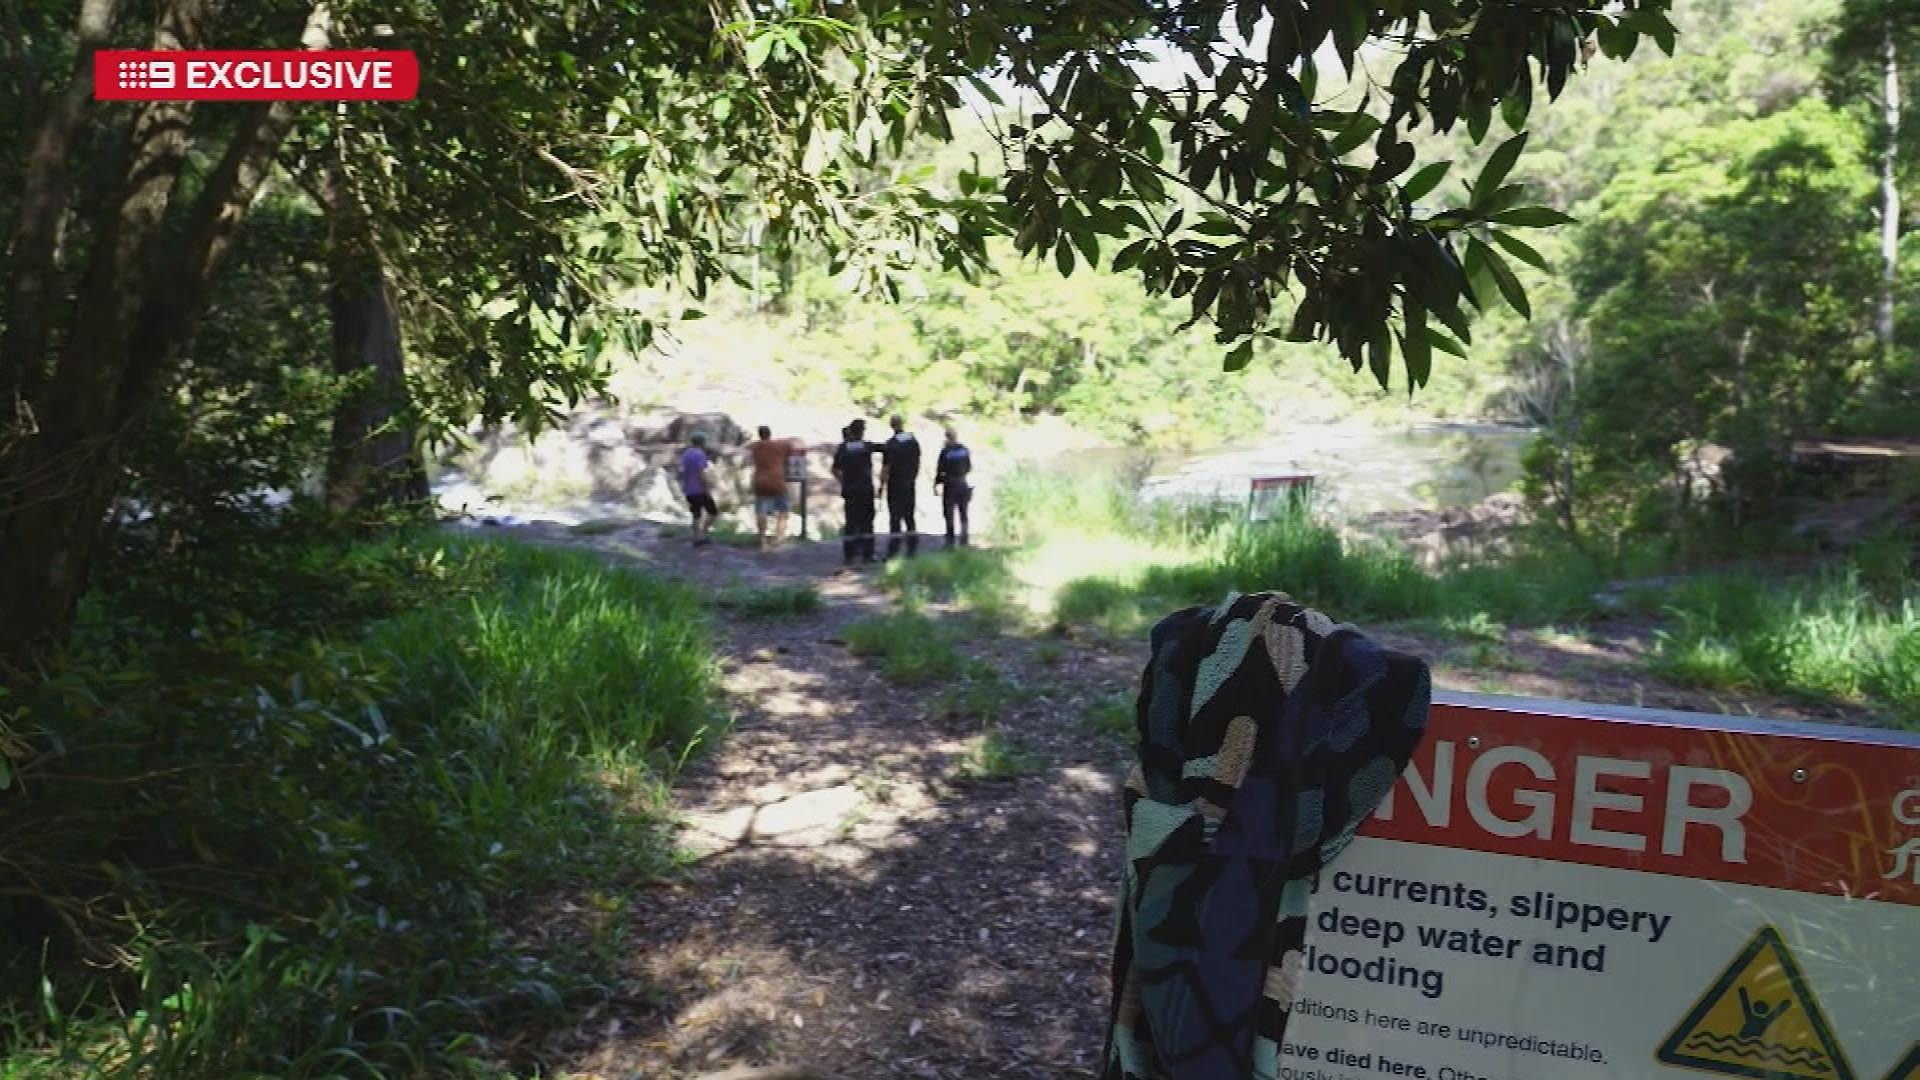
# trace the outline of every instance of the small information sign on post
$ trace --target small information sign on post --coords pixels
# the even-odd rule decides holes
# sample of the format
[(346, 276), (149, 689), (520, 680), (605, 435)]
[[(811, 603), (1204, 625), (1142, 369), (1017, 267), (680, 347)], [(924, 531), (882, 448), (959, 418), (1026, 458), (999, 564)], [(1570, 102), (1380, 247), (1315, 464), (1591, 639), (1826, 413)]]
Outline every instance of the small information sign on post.
[(805, 452), (798, 444), (792, 444), (786, 463), (786, 478), (790, 486), (797, 483), (799, 490), (798, 508), (800, 523), (800, 539), (808, 539), (808, 475)]
[(1312, 496), (1315, 476), (1309, 473), (1293, 473), (1251, 478), (1249, 487), (1248, 519), (1252, 521), (1267, 520), (1275, 516), (1275, 508), (1279, 506), (1300, 507), (1306, 505)]

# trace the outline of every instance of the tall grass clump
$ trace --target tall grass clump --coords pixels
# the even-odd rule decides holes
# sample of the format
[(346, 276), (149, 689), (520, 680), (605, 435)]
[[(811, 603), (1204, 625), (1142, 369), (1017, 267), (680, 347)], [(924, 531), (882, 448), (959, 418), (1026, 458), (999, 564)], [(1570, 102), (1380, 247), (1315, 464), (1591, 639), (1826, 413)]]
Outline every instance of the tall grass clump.
[[(11, 774), (0, 790), (0, 1076), (225, 1078), (443, 1074), (461, 1068), (490, 1032), (548, 1017), (604, 966), (543, 911), (554, 894), (664, 869), (669, 855), (655, 811), (661, 777), (714, 730), (715, 672), (698, 597), (676, 585), (608, 568), (593, 555), (411, 534), (374, 542), (298, 530), (249, 541), (182, 580), (161, 561), (90, 600), (72, 649), (50, 676), (0, 695), (0, 746)], [(542, 935), (521, 934), (530, 917), (547, 924)]]
[(1432, 571), (1386, 541), (1351, 537), (1313, 516), (1307, 507), (1296, 507), (1265, 520), (1209, 522), (1190, 516), (1150, 520), (1134, 536), (1151, 537), (1122, 552), (1132, 560), (1100, 561), (1103, 544), (1085, 541), (1062, 549), (1069, 562), (1094, 566), (1052, 589), (1054, 615), (1062, 623), (1094, 626), (1108, 632), (1135, 633), (1163, 613), (1182, 606), (1216, 602), (1229, 593), (1275, 589), (1342, 619), (1383, 621), (1481, 618), (1500, 622), (1574, 619), (1590, 613), (1611, 568), (1602, 560), (1541, 541), (1513, 555), (1458, 561)]
[(1787, 581), (1746, 573), (1708, 575), (1677, 585), (1665, 605), (1670, 626), (1660, 634), (1653, 662), (1657, 671), (1676, 681), (1722, 690), (1760, 690), (1865, 705), (1884, 711), (1889, 719), (1910, 726), (1920, 725), (1920, 588), (1907, 579), (1897, 597), (1878, 596), (1857, 571), (1850, 568)]
[(865, 618), (849, 626), (846, 631), (847, 645), (855, 655), (875, 660), (883, 676), (902, 685), (920, 685), (951, 680), (961, 675), (968, 665), (958, 646), (958, 634), (948, 622), (916, 612), (903, 611)]
[(1007, 554), (999, 551), (963, 548), (889, 560), (881, 578), (885, 587), (904, 597), (952, 603), (993, 621), (1002, 621), (1016, 614), (1018, 583), (1013, 574)]
[(1139, 531), (1143, 523), (1143, 509), (1132, 485), (1123, 476), (1109, 472), (1073, 473), (1021, 467), (1000, 480), (994, 490), (993, 522), (996, 539), (1011, 545), (1030, 544), (1062, 532), (1086, 535), (1112, 535)]

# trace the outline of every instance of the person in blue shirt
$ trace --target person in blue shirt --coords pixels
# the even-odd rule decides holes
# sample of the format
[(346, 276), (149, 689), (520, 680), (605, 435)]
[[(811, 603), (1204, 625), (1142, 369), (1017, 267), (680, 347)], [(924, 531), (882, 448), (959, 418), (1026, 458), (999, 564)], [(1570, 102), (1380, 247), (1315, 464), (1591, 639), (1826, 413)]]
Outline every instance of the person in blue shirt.
[(972, 465), (969, 449), (960, 442), (956, 430), (950, 426), (945, 433), (945, 442), (937, 458), (933, 482), (934, 489), (942, 494), (942, 505), (945, 522), (945, 547), (950, 548), (955, 545), (957, 519), (959, 545), (968, 546), (969, 508), (972, 492), (970, 477)]
[(682, 490), (691, 513), (693, 546), (705, 546), (709, 541), (709, 535), (718, 515), (717, 506), (713, 497), (709, 475), (710, 459), (706, 451), (707, 438), (704, 432), (695, 431), (691, 436), (690, 445), (683, 450), (679, 458), (678, 469)]

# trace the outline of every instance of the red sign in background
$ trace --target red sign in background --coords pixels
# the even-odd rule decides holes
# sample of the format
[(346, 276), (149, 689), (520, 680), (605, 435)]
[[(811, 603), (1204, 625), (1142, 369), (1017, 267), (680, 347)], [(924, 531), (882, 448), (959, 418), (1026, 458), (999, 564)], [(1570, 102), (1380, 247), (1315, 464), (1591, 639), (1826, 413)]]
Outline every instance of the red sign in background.
[(410, 100), (418, 94), (419, 68), (414, 52), (402, 50), (100, 50), (94, 56), (94, 89), (96, 100), (273, 101), (277, 100), (382, 101)]
[(1386, 806), (1360, 830), (1362, 835), (1439, 846), (1920, 906), (1920, 738), (1889, 732), (1781, 724), (1707, 726), (1720, 718), (1582, 707), (1566, 703), (1481, 701), (1466, 697), (1435, 703), (1427, 739)]

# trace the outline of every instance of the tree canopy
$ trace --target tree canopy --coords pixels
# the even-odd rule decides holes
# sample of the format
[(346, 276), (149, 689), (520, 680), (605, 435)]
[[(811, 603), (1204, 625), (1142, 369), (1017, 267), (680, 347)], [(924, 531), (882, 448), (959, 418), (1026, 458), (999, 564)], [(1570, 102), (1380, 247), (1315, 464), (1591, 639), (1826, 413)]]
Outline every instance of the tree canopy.
[[(0, 560), (20, 569), (0, 590), (9, 617), (0, 654), (18, 660), (59, 637), (88, 575), (105, 512), (119, 489), (124, 447), (182, 369), (223, 269), (263, 194), (304, 185), (331, 208), (334, 247), (358, 245), (357, 274), (399, 293), (425, 421), (515, 417), (534, 424), (600, 385), (597, 353), (619, 322), (592, 316), (626, 284), (676, 282), (696, 297), (725, 273), (733, 218), (758, 216), (770, 245), (817, 244), (856, 286), (879, 291), (927, 252), (948, 267), (977, 267), (997, 233), (1067, 272), (1101, 256), (1189, 305), (1242, 367), (1257, 335), (1326, 341), (1385, 385), (1398, 352), (1411, 385), (1426, 380), (1433, 348), (1463, 351), (1471, 306), (1529, 306), (1509, 259), (1539, 260), (1511, 231), (1565, 221), (1509, 180), (1525, 138), (1504, 141), (1456, 199), (1439, 195), (1447, 164), (1420, 161), (1414, 133), (1524, 124), (1539, 86), (1553, 98), (1593, 50), (1624, 56), (1645, 36), (1672, 47), (1666, 0), (1548, 6), (1459, 0), (1258, 3), (826, 4), (809, 1), (767, 8), (577, 0), (542, 6), (436, 0), (227, 3), (37, 0), (11, 9), (10, 61), (0, 85), (16, 183), (0, 199), (8, 230), (0, 369)], [(180, 102), (93, 103), (89, 55), (100, 47), (286, 46), (413, 47), (424, 66), (420, 100), (400, 106), (196, 108)], [(1000, 135), (1003, 154), (945, 191), (885, 172), (887, 158), (916, 136), (947, 137), (968, 93), (992, 101), (997, 81), (1040, 102)], [(1369, 82), (1365, 101), (1336, 109), (1321, 101), (1321, 68), (1331, 63)], [(1150, 84), (1139, 72), (1151, 45), (1190, 68), (1177, 85)]]

